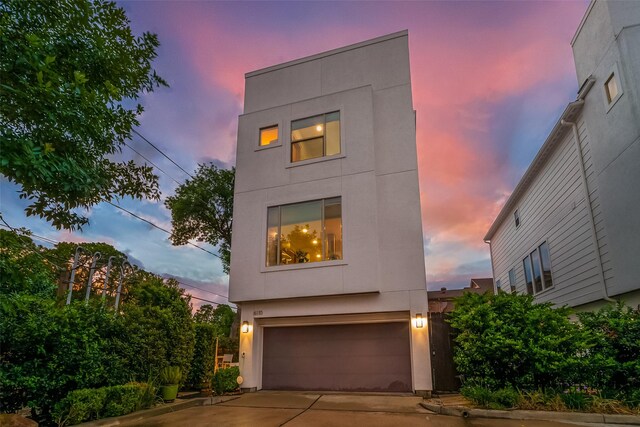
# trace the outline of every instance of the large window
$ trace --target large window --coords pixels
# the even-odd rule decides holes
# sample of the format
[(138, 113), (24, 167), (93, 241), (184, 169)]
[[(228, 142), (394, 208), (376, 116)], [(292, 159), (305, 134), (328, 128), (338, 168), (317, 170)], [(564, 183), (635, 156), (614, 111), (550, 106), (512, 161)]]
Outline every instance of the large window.
[(267, 230), (267, 251), (266, 266), (285, 265), (342, 259), (342, 234), (341, 197), (332, 198), (293, 204), (272, 207), (268, 207)]
[(333, 112), (294, 121), (291, 124), (291, 161), (296, 162), (316, 158), (335, 155), (341, 153), (340, 134), (340, 112)]
[(523, 261), (527, 291), (528, 294), (536, 294), (553, 286), (553, 282), (551, 273), (550, 256), (547, 242), (543, 242), (540, 246), (530, 253)]

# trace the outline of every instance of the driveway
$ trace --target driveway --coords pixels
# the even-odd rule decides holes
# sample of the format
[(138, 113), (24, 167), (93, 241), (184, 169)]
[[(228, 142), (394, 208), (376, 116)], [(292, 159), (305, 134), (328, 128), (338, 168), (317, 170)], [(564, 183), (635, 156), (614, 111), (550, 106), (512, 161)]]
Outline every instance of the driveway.
[(377, 427), (387, 426), (474, 427), (568, 427), (576, 424), (566, 424), (557, 422), (525, 420), (467, 419), (433, 414), (419, 405), (421, 398), (412, 395), (352, 394), (322, 394), (316, 393), (262, 391), (255, 393), (245, 394), (233, 400), (210, 406), (199, 406), (149, 418), (135, 423), (123, 424), (129, 427), (136, 426), (158, 427), (165, 426), (186, 426), (190, 427), (209, 426), (285, 426), (289, 427), (340, 426), (354, 427), (358, 426)]

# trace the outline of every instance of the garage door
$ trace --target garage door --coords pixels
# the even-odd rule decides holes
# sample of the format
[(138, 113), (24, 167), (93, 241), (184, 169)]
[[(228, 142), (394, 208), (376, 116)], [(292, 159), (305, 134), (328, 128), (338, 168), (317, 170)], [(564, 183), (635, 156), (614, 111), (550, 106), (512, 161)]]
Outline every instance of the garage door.
[(297, 327), (264, 327), (263, 356), (263, 389), (280, 390), (330, 390), (353, 391), (411, 391), (411, 374), (409, 332), (409, 322), (309, 326)]

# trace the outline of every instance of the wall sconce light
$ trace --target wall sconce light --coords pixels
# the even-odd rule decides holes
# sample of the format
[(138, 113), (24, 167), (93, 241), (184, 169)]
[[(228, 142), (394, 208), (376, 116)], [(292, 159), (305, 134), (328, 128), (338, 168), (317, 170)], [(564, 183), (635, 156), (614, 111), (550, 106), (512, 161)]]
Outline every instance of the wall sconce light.
[(418, 313), (416, 314), (415, 323), (415, 327), (418, 328), (423, 328), (424, 326), (424, 318), (422, 317), (422, 313)]
[(241, 331), (243, 333), (248, 333), (249, 331), (249, 325), (248, 321), (244, 321), (242, 322)]

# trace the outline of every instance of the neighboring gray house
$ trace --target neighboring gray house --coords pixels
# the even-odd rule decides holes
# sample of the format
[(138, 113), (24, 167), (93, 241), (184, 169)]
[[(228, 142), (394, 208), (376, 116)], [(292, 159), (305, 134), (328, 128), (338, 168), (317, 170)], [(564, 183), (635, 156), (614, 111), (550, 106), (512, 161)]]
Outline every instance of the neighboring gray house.
[(635, 307), (640, 301), (640, 1), (607, 1), (597, 0), (591, 2), (572, 42), (579, 87), (578, 99), (568, 104), (549, 136), (484, 238), (490, 245), (494, 279), (502, 289), (535, 295), (537, 301), (550, 301), (560, 305), (567, 304), (583, 311), (596, 308), (611, 300), (622, 300)]
[(240, 367), (244, 390), (274, 389), (410, 391), (426, 395), (432, 388), (427, 320), (427, 301), (413, 106), (409, 64), (408, 33), (403, 31), (246, 74), (244, 112), (239, 119), (232, 250), (230, 274), (230, 300), (241, 308)]

